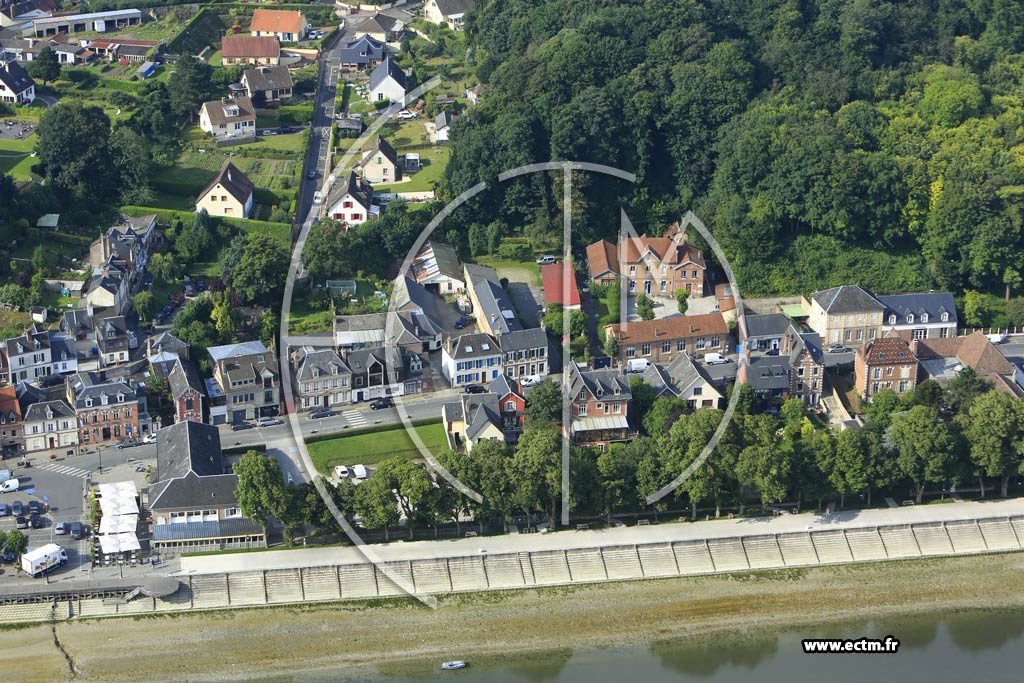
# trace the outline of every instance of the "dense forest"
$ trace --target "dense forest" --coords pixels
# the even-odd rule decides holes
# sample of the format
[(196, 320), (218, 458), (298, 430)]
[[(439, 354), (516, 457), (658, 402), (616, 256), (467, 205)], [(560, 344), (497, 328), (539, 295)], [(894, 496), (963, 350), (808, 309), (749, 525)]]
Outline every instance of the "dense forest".
[[(1020, 281), (1015, 269), (1022, 247), (1024, 92), (1024, 4), (1013, 0), (636, 0), (494, 0), (467, 17), (468, 61), (487, 88), (483, 103), (452, 127), (452, 158), (440, 189), (448, 199), (505, 169), (537, 161), (572, 159), (613, 165), (637, 174), (636, 186), (588, 173), (573, 178), (586, 197), (573, 206), (578, 247), (591, 239), (614, 234), (622, 202), (640, 231), (655, 231), (691, 208), (710, 226), (728, 254), (746, 293), (806, 292), (846, 282), (858, 282), (880, 292), (932, 288), (997, 292)], [(552, 174), (527, 177), (491, 188), (456, 216), (461, 224), (491, 225), (496, 219), (509, 234), (524, 234), (535, 240), (560, 234), (561, 181)]]

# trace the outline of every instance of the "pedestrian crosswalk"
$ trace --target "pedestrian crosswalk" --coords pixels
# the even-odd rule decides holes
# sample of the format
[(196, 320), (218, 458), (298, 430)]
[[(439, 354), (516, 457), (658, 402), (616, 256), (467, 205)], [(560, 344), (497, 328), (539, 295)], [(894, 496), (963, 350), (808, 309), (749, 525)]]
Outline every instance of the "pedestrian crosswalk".
[(89, 471), (80, 468), (54, 463), (47, 463), (49, 464), (39, 465), (38, 468), (84, 479), (90, 475)]
[(353, 410), (347, 410), (342, 413), (342, 415), (349, 424), (353, 427), (360, 427), (367, 426), (368, 422), (364, 414), (361, 412)]

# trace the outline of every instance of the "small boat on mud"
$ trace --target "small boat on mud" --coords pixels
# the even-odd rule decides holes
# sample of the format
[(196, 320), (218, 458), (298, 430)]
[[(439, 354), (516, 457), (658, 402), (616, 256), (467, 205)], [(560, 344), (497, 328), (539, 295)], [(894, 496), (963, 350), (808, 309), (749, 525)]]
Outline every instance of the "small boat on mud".
[(468, 666), (466, 662), (462, 660), (455, 660), (442, 663), (440, 668), (443, 670), (456, 670), (465, 668)]

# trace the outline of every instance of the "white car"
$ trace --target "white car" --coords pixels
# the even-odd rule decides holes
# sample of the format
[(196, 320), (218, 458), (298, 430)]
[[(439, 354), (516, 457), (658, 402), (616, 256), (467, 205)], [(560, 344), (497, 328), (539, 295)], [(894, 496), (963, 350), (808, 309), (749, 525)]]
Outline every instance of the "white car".
[(273, 417), (262, 417), (258, 419), (257, 424), (260, 427), (265, 427), (283, 424), (283, 423), (280, 419)]
[(554, 264), (558, 262), (557, 258), (549, 255), (545, 255), (537, 259), (536, 262), (539, 265), (543, 265)]
[(405, 110), (401, 110), (397, 115), (398, 119), (409, 120), (417, 118), (417, 116), (415, 113)]
[(520, 382), (523, 387), (530, 387), (539, 384), (543, 381), (543, 377), (540, 375), (532, 375), (521, 378)]
[(151, 444), (156, 443), (157, 439), (157, 435), (155, 433), (151, 433), (145, 437), (142, 441), (143, 444)]
[(704, 358), (705, 363), (709, 365), (726, 364), (730, 362), (729, 358), (721, 354), (717, 353), (708, 353)]
[(313, 196), (313, 203), (316, 204), (320, 204), (322, 201), (322, 192), (320, 191), (316, 191)]
[(338, 479), (344, 479), (349, 477), (349, 469), (343, 465), (339, 465), (334, 467), (334, 472)]

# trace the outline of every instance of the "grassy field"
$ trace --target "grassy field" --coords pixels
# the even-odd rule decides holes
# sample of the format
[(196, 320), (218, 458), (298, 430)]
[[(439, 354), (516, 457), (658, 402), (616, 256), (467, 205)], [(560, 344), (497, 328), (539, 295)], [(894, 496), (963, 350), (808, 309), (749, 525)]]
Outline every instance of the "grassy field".
[(495, 269), (500, 277), (506, 278), (510, 281), (527, 282), (538, 286), (542, 285), (539, 266), (533, 261), (517, 261), (487, 256), (479, 256), (476, 260), (479, 265), (488, 266)]
[(37, 161), (30, 156), (35, 147), (38, 137), (34, 134), (23, 140), (0, 139), (0, 172), (11, 175), (15, 180), (22, 181), (31, 180), (30, 168)]
[[(396, 429), (333, 439), (308, 444), (309, 453), (317, 469), (328, 475), (335, 465), (373, 464), (390, 457), (396, 457), (413, 460), (423, 457), (404, 428), (400, 427)], [(415, 431), (432, 454), (437, 454), (448, 449), (443, 424), (433, 424), (416, 427)]]
[(420, 151), (421, 157), (421, 169), (410, 177), (408, 181), (387, 185), (375, 186), (375, 190), (381, 192), (424, 192), (434, 190), (435, 185), (443, 174), (450, 155), (450, 150), (446, 148), (435, 148)]

